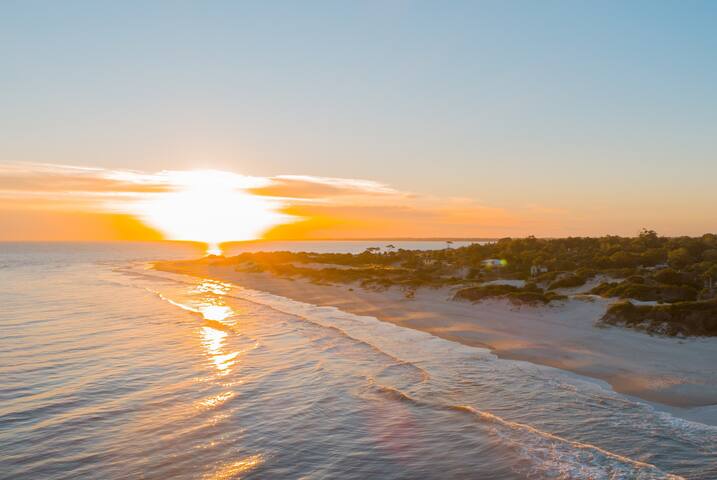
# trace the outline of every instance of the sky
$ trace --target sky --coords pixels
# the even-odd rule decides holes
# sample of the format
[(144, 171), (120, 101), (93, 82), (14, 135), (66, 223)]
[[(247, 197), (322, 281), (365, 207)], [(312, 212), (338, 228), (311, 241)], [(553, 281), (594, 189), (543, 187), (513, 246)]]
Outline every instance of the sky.
[[(187, 236), (190, 229), (217, 229), (200, 222), (170, 226), (174, 196), (188, 189), (180, 171), (224, 172), (237, 181), (220, 201), (247, 206), (254, 218), (221, 215), (201, 204), (203, 221), (243, 222), (253, 227), (247, 231), (225, 231), (221, 235), (260, 235), (276, 238), (471, 237), (635, 234), (645, 226), (666, 235), (695, 235), (717, 231), (717, 92), (717, 3), (693, 1), (571, 2), (566, 1), (434, 2), (352, 2), (88, 1), (48, 2), (4, 0), (0, 10), (0, 240), (43, 240), (150, 239)], [(197, 174), (198, 182), (189, 189), (198, 197), (209, 174)]]

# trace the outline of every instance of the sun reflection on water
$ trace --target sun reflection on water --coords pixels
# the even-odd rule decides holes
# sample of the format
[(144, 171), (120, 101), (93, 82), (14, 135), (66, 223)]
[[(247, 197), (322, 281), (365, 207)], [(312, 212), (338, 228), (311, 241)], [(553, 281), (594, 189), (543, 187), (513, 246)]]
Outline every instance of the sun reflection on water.
[[(200, 283), (195, 289), (196, 293), (204, 294), (201, 302), (196, 308), (209, 325), (202, 326), (200, 333), (202, 342), (207, 353), (218, 372), (223, 375), (229, 373), (236, 362), (239, 351), (224, 351), (224, 347), (231, 328), (231, 322), (225, 322), (237, 313), (230, 306), (226, 305), (222, 298), (213, 296), (225, 294), (229, 289), (228, 285), (207, 280)], [(230, 330), (224, 330), (225, 324)]]
[(205, 326), (201, 330), (204, 345), (208, 353), (213, 356), (222, 353), (222, 349), (224, 338), (228, 335), (226, 332)]
[(239, 354), (239, 352), (233, 352), (223, 355), (216, 355), (213, 357), (213, 361), (217, 369), (221, 371), (226, 371), (236, 363), (236, 358)]
[(234, 314), (233, 310), (229, 307), (225, 305), (208, 305), (204, 306), (200, 306), (199, 309), (204, 318), (208, 320), (218, 321), (222, 321), (228, 318)]
[(205, 325), (201, 330), (202, 341), (207, 353), (215, 367), (221, 374), (225, 374), (229, 373), (231, 368), (236, 362), (235, 360), (239, 353), (238, 351), (226, 353), (223, 350), (224, 342), (229, 333)]
[(205, 279), (200, 284), (196, 286), (194, 290), (199, 293), (207, 293), (205, 292), (213, 293), (219, 295), (226, 294), (231, 289), (231, 285), (229, 284), (217, 281)]
[(264, 457), (260, 454), (255, 454), (238, 461), (227, 464), (221, 467), (213, 473), (205, 476), (204, 480), (221, 480), (238, 479), (240, 474), (241, 474), (256, 468), (264, 462)]
[(212, 397), (205, 399), (200, 402), (201, 406), (211, 408), (217, 407), (236, 395), (234, 392), (229, 391), (223, 392)]

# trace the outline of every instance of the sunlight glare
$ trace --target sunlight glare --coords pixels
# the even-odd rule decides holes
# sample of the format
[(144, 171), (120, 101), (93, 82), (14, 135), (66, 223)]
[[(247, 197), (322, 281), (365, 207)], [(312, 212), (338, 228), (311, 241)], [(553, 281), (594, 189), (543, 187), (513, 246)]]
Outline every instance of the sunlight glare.
[(175, 189), (168, 192), (156, 193), (135, 204), (135, 212), (140, 219), (163, 233), (167, 239), (174, 240), (199, 241), (209, 244), (208, 254), (221, 254), (220, 242), (237, 241), (258, 239), (267, 230), (276, 225), (290, 221), (294, 218), (279, 212), (280, 205), (272, 199), (247, 193), (247, 189), (261, 185), (260, 180), (228, 172), (205, 170), (192, 170), (194, 171), (167, 172), (168, 183)]

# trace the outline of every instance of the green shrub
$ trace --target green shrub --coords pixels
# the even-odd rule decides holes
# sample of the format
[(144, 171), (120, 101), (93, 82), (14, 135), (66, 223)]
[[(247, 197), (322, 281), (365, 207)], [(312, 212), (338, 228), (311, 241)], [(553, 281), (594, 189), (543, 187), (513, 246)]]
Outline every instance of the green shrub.
[(591, 290), (591, 293), (606, 297), (614, 297), (647, 301), (671, 302), (690, 301), (696, 300), (699, 292), (693, 287), (686, 285), (677, 285), (655, 284), (635, 283), (627, 281), (617, 283), (603, 283)]
[(663, 305), (641, 305), (637, 306), (628, 301), (620, 302), (610, 306), (599, 322), (610, 325), (623, 325), (628, 327), (642, 329), (652, 333), (656, 333), (673, 336), (678, 335), (717, 336), (717, 300), (682, 302)]
[(551, 283), (548, 288), (550, 290), (561, 288), (570, 288), (579, 287), (585, 284), (588, 279), (588, 277), (582, 275), (572, 274), (568, 274), (560, 278), (559, 278)]
[(676, 271), (670, 268), (660, 270), (654, 273), (653, 277), (656, 282), (668, 285), (689, 285), (693, 287), (699, 287), (700, 283), (696, 276), (689, 273)]
[(633, 283), (638, 284), (644, 284), (646, 281), (644, 277), (639, 275), (633, 275), (625, 279), (625, 282)]
[(454, 295), (454, 299), (474, 301), (479, 301), (488, 298), (496, 298), (504, 296), (507, 294), (516, 292), (520, 290), (519, 288), (511, 285), (493, 284), (488, 285), (484, 285), (464, 288), (460, 290)]
[(529, 284), (522, 288), (509, 285), (502, 285), (493, 284), (470, 287), (459, 290), (454, 296), (454, 300), (466, 300), (474, 302), (479, 302), (485, 299), (492, 298), (504, 298), (515, 304), (526, 304), (530, 305), (543, 304), (566, 299), (567, 297), (551, 292), (546, 293), (534, 284)]

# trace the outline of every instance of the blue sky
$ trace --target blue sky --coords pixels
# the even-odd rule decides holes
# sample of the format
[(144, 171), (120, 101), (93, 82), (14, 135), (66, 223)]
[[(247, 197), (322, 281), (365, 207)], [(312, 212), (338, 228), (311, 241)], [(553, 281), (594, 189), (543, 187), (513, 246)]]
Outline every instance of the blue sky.
[[(707, 211), (685, 211), (690, 205), (715, 204), (717, 116), (717, 3), (713, 2), (179, 2), (57, 2), (3, 1), (0, 10), (0, 161), (38, 162), (144, 170), (214, 168), (261, 176), (288, 174), (370, 179), (424, 195), (467, 197), (492, 207), (518, 208), (527, 204), (575, 210), (583, 223), (596, 214), (607, 230), (638, 231), (640, 214), (647, 224), (668, 215), (676, 231), (717, 230)], [(632, 215), (611, 225), (604, 213), (619, 206)]]

